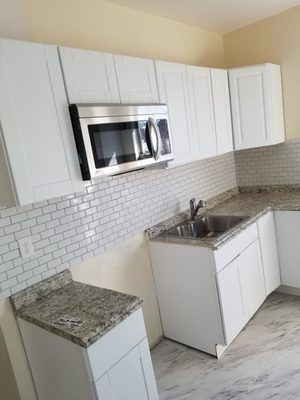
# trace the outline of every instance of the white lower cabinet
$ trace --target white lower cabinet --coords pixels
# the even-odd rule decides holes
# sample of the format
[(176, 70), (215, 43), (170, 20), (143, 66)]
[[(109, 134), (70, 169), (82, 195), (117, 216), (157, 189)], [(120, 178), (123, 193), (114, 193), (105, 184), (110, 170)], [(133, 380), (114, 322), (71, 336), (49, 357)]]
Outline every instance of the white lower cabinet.
[(158, 400), (158, 396), (149, 348), (141, 309), (139, 309), (86, 349), (72, 342), (21, 319), (18, 320), (23, 341), (39, 400), (143, 400)]
[(300, 288), (300, 268), (299, 264), (300, 254), (300, 241), (299, 237), (300, 215), (300, 211), (276, 211), (275, 214), (276, 229), (278, 249), (280, 269), (281, 271), (282, 284), (289, 287)]
[(257, 239), (241, 253), (238, 260), (239, 264), (239, 273), (243, 298), (243, 303), (245, 306), (246, 311), (247, 321), (251, 318), (261, 305), (266, 297), (266, 293), (264, 283), (264, 277), (259, 244), (259, 240)]
[(225, 336), (226, 343), (230, 343), (242, 329), (246, 322), (246, 315), (240, 279), (239, 262), (238, 257), (237, 257), (219, 273), (217, 279), (220, 298), (220, 304), (222, 312)]
[(213, 250), (205, 247), (151, 241), (149, 245), (164, 333), (165, 336), (203, 351), (219, 356), (219, 345), (228, 346), (265, 300), (266, 295), (258, 234), (257, 224), (253, 224), (217, 250)]
[(219, 290), (219, 296), (222, 312), (225, 339), (226, 345), (230, 344), (240, 331), (262, 304), (266, 297), (262, 264), (261, 259), (259, 243), (258, 238), (247, 247), (232, 261), (222, 270), (217, 275), (217, 279)]
[(147, 384), (147, 373), (152, 367), (151, 362), (149, 365), (149, 353), (147, 340), (146, 339), (127, 354), (102, 377), (95, 384), (97, 393), (100, 400), (130, 400), (134, 399), (145, 400), (153, 399), (157, 398), (155, 382), (151, 382), (151, 385)]
[(273, 291), (280, 286), (281, 282), (281, 278), (278, 255), (277, 241), (276, 236), (275, 225), (274, 212), (270, 212), (258, 220), (258, 226), (262, 259), (263, 265), (265, 283), (266, 293), (268, 295)]

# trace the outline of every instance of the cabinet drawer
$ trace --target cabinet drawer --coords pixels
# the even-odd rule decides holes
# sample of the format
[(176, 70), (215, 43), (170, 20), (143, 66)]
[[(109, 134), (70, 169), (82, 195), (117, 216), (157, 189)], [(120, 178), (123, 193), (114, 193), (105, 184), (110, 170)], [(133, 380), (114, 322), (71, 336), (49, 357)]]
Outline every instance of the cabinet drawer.
[(255, 223), (240, 233), (219, 249), (214, 252), (215, 261), (216, 267), (216, 271), (218, 272), (237, 256), (258, 237), (258, 233), (257, 224)]
[(92, 345), (87, 350), (88, 356), (91, 368), (92, 377), (95, 382), (98, 379), (127, 353), (141, 341), (146, 337), (146, 333), (143, 318), (142, 309), (139, 309), (123, 321), (99, 340)]

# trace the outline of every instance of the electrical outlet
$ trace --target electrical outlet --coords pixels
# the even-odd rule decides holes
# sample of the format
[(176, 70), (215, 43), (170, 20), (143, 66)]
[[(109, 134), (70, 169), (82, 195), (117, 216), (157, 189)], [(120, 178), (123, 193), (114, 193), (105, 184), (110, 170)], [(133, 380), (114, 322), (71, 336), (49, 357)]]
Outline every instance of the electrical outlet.
[(35, 252), (31, 237), (27, 237), (19, 240), (18, 241), (19, 248), (21, 256), (23, 259), (24, 260), (34, 256)]

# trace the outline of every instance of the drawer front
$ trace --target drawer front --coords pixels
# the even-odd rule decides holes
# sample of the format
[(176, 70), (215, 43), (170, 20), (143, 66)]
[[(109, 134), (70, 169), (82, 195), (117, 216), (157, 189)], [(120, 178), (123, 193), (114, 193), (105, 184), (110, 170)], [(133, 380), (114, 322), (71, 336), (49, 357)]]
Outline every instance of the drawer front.
[(215, 262), (216, 266), (216, 270), (217, 272), (221, 271), (224, 267), (236, 257), (248, 246), (256, 239), (258, 238), (258, 232), (257, 225), (258, 224), (254, 223), (236, 236), (218, 250), (214, 251)]
[(88, 348), (87, 351), (93, 380), (95, 381), (108, 371), (111, 367), (142, 340), (146, 337), (146, 333), (142, 311), (142, 309), (139, 309), (123, 321), (100, 339)]

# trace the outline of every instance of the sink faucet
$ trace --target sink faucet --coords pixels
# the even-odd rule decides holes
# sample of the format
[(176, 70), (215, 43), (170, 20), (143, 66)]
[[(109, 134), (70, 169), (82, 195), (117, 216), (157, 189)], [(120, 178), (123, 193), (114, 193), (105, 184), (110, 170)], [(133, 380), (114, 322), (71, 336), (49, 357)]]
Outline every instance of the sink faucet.
[(195, 218), (200, 208), (205, 208), (206, 206), (206, 205), (205, 201), (201, 200), (198, 203), (196, 207), (195, 208), (195, 203), (196, 199), (194, 198), (193, 197), (190, 201), (190, 208), (191, 220), (193, 221)]

